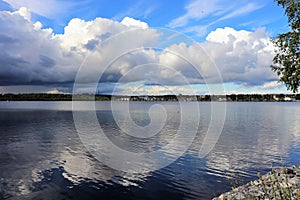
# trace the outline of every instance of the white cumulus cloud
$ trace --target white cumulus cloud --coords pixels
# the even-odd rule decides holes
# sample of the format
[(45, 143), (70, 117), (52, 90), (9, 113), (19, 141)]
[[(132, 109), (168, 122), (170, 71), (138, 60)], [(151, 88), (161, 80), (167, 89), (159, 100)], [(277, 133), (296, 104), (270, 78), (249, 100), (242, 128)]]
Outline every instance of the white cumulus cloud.
[[(270, 41), (268, 35), (264, 29), (258, 29), (254, 31), (237, 30), (227, 27), (217, 29), (209, 34), (204, 42), (189, 44), (183, 42), (171, 43), (168, 47), (158, 50), (151, 48), (144, 48), (136, 49), (136, 47), (155, 47), (159, 42), (166, 42), (158, 30), (150, 29), (147, 23), (127, 17), (120, 22), (103, 18), (98, 18), (88, 21), (77, 18), (72, 19), (64, 29), (64, 33), (56, 34), (50, 29), (44, 29), (42, 22), (32, 22), (29, 9), (23, 8), (15, 12), (0, 11), (0, 86), (27, 85), (52, 85), (73, 84), (79, 68), (83, 61), (88, 58), (86, 64), (88, 68), (87, 73), (79, 80), (85, 83), (89, 83), (99, 79), (97, 73), (102, 72), (101, 81), (114, 83), (119, 82), (126, 83), (142, 81), (146, 85), (150, 86), (161, 85), (177, 86), (186, 84), (219, 83), (223, 81), (249, 86), (255, 85), (267, 87), (270, 82), (278, 80), (275, 74), (271, 71), (270, 66), (274, 53), (274, 47)], [(153, 92), (162, 88), (152, 86)], [(223, 80), (218, 78), (219, 71)], [(58, 88), (56, 85), (50, 88)], [(111, 66), (106, 66), (109, 62)]]
[(266, 82), (277, 80), (277, 76), (272, 71), (269, 66), (272, 64), (272, 60), (274, 56), (274, 50), (275, 48), (271, 42), (269, 37), (265, 30), (266, 29), (258, 29), (253, 32), (242, 30), (238, 31), (231, 28), (224, 28), (222, 29), (218, 29), (208, 35), (205, 43), (201, 44), (204, 49), (206, 50), (221, 72), (224, 81), (227, 82), (231, 81), (236, 83), (240, 83), (244, 85), (258, 85), (263, 84)]
[[(32, 22), (30, 18), (30, 11), (26, 8), (22, 7), (17, 12), (0, 11), (0, 24), (1, 28), (0, 33), (0, 78), (0, 85), (28, 84), (41, 84), (64, 83), (70, 83), (74, 81), (77, 71), (83, 61), (97, 45), (114, 35), (122, 32), (135, 29), (137, 25), (125, 25), (119, 22), (103, 18), (97, 18), (90, 21), (86, 21), (76, 18), (72, 19), (65, 28), (63, 34), (54, 34), (52, 29), (43, 29), (42, 22)], [(139, 34), (138, 39), (133, 32), (128, 38), (123, 38), (124, 43), (119, 43), (114, 45), (113, 40), (107, 42), (111, 48), (103, 48), (102, 54), (114, 55), (116, 45), (120, 49), (127, 46), (129, 41), (133, 45), (136, 43), (141, 44), (149, 44), (157, 38), (154, 30), (150, 30)], [(99, 64), (92, 67), (106, 67)], [(146, 23), (139, 22), (145, 26)], [(99, 61), (97, 56), (95, 62)]]
[(148, 24), (139, 20), (134, 19), (129, 17), (125, 17), (121, 22), (123, 24), (129, 27), (143, 28), (147, 28), (149, 27)]

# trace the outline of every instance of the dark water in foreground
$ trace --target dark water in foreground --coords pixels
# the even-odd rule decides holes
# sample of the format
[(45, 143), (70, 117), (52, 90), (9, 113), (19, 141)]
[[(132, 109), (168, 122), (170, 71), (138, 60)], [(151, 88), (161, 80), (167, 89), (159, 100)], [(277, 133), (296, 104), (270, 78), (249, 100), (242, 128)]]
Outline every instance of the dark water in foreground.
[[(287, 165), (295, 164), (300, 166), (300, 103), (227, 103), (227, 113), (224, 127), (221, 135), (212, 152), (204, 158), (199, 158), (198, 154), (210, 119), (210, 103), (199, 103), (200, 123), (196, 138), (185, 154), (168, 167), (156, 171), (143, 173), (126, 173), (111, 169), (96, 159), (90, 154), (82, 143), (76, 131), (73, 119), (70, 102), (0, 102), (0, 199), (208, 199), (230, 189), (233, 181), (229, 179), (235, 177), (241, 182), (247, 182), (256, 178), (258, 172), (265, 172), (270, 169), (272, 162), (275, 167), (281, 165), (281, 156)], [(145, 140), (134, 141), (120, 130), (114, 121), (113, 116), (109, 108), (109, 102), (96, 102), (98, 120), (108, 137), (117, 145), (131, 151), (149, 151), (167, 144), (169, 140), (173, 138), (178, 128), (179, 115), (175, 115), (180, 109), (177, 103), (161, 103), (171, 115), (167, 124), (159, 134), (160, 136)], [(131, 116), (137, 124), (144, 126), (149, 123), (148, 109), (153, 103), (145, 103), (137, 102), (131, 104)], [(189, 107), (189, 103), (185, 103), (183, 106)]]

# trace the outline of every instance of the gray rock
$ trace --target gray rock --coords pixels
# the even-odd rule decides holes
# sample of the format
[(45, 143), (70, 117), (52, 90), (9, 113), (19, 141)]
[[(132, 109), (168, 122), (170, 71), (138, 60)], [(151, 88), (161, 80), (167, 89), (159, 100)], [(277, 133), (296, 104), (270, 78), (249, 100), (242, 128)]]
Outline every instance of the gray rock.
[(231, 191), (226, 193), (221, 194), (219, 197), (215, 197), (214, 200), (247, 199), (293, 199), (298, 200), (300, 197), (300, 170), (299, 166), (294, 166), (290, 167), (284, 167), (277, 169), (273, 170), (265, 175), (256, 180), (239, 187), (235, 188)]

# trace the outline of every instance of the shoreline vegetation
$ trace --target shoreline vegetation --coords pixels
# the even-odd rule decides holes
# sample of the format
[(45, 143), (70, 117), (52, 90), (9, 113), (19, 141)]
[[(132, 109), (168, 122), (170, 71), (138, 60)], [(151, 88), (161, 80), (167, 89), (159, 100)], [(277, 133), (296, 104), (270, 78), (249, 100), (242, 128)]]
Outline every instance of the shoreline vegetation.
[(213, 198), (213, 200), (227, 200), (258, 199), (265, 199), (272, 200), (270, 199), (287, 200), (300, 200), (300, 166), (295, 166), (278, 168), (276, 169), (272, 168), (272, 170), (266, 174), (262, 176), (258, 173), (258, 179), (250, 182), (244, 185), (234, 188), (230, 191), (222, 194), (217, 197)]
[(111, 95), (95, 94), (97, 95), (89, 94), (74, 94), (76, 95), (68, 94), (59, 94), (37, 93), (15, 94), (10, 93), (8, 94), (0, 94), (0, 101), (70, 101), (74, 100), (79, 101), (109, 101), (113, 100), (118, 101), (218, 101), (222, 102), (226, 101), (233, 102), (300, 102), (300, 94), (242, 94), (220, 95), (148, 95), (126, 96), (117, 95), (113, 96)]

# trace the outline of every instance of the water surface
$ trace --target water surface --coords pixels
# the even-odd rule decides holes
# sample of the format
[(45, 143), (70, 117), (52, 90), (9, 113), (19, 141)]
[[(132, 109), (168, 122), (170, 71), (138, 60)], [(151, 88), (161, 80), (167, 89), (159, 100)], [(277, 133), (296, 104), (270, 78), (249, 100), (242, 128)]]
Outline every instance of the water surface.
[[(110, 168), (96, 159), (90, 154), (82, 143), (76, 131), (73, 119), (71, 102), (0, 102), (0, 199), (85, 199), (89, 198), (114, 199), (208, 199), (228, 190), (233, 186), (231, 178), (235, 177), (242, 183), (255, 179), (258, 172), (265, 172), (270, 169), (271, 163), (275, 166), (281, 166), (281, 156), (287, 165), (300, 165), (300, 106), (299, 102), (289, 103), (227, 103), (227, 113), (224, 127), (221, 135), (212, 152), (204, 158), (199, 158), (198, 154), (208, 127), (211, 109), (209, 103), (199, 102), (200, 122), (198, 132), (194, 141), (184, 155), (167, 167), (156, 171), (144, 173), (125, 173)], [(174, 137), (179, 126), (180, 118), (180, 107), (178, 103), (162, 102), (157, 102), (166, 108), (168, 114), (167, 123), (159, 134), (148, 139), (135, 138), (124, 133), (115, 122), (111, 111), (109, 102), (96, 102), (97, 118), (108, 136), (113, 143), (126, 150), (136, 152), (149, 152), (166, 145)], [(149, 108), (155, 103), (147, 102), (130, 102), (131, 118), (140, 126), (144, 126), (150, 123)], [(86, 112), (84, 105), (76, 110)], [(189, 103), (185, 103), (181, 106), (189, 107)], [(159, 120), (160, 115), (154, 115)]]

